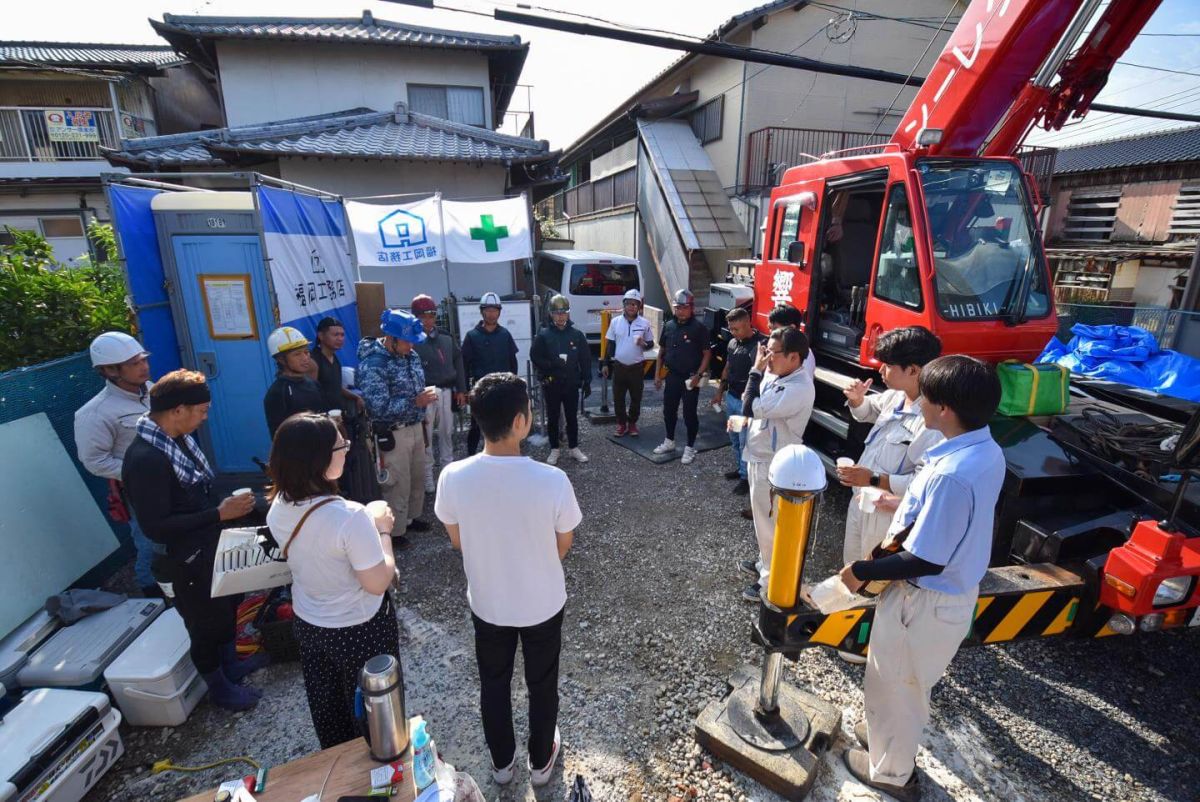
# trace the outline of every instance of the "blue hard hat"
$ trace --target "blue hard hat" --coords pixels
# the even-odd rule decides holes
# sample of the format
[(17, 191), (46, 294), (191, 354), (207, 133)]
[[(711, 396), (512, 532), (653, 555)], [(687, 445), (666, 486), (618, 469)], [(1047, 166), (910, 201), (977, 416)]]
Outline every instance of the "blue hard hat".
[(415, 344), (423, 343), (427, 337), (419, 320), (409, 312), (393, 309), (384, 309), (381, 318), (381, 329), (384, 334)]

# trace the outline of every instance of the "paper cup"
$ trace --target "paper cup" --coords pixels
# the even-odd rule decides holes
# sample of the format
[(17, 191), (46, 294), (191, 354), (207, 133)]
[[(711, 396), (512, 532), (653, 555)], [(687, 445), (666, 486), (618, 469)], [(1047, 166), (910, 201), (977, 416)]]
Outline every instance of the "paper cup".
[(244, 487), (236, 489), (232, 492), (232, 496), (241, 496), (253, 493), (252, 488)]
[(853, 459), (846, 457), (839, 457), (836, 461), (836, 466), (839, 468), (851, 467), (856, 463)]
[(734, 433), (740, 433), (744, 428), (747, 420), (746, 416), (734, 415), (729, 416), (729, 430)]
[(865, 513), (874, 513), (876, 509), (876, 504), (885, 492), (881, 488), (867, 486), (858, 489), (858, 505), (860, 510)]
[(328, 411), (328, 416), (332, 419), (336, 421), (340, 420), (342, 416), (342, 409), (333, 409)]

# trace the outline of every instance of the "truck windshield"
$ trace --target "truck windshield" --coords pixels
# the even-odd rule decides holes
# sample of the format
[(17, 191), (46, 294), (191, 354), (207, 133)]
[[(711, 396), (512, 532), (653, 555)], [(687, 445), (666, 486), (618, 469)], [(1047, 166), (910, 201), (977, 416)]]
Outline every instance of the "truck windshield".
[(927, 162), (917, 164), (927, 209), (935, 266), (937, 304), (942, 317), (953, 320), (1008, 317), (1041, 318), (1049, 312), (1049, 304), (1043, 258), (1033, 239), (1037, 235), (1031, 224), (1031, 206), (1018, 168), (1009, 162)]

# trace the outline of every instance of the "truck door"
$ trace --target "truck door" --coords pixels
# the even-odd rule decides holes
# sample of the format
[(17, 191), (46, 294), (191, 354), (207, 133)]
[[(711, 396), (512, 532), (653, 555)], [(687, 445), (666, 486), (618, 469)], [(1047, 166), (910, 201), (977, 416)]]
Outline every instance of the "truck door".
[(825, 179), (815, 179), (782, 186), (772, 195), (772, 206), (763, 244), (763, 261), (755, 276), (754, 324), (757, 330), (768, 332), (768, 315), (773, 308), (781, 304), (790, 304), (804, 313), (807, 322), (813, 280), (814, 256), (819, 232), (820, 204), (824, 191)]
[(902, 180), (891, 185), (885, 198), (877, 260), (872, 273), (870, 295), (866, 306), (865, 333), (860, 344), (860, 362), (864, 365), (874, 365), (874, 350), (876, 341), (883, 332), (898, 328), (917, 325), (929, 326), (930, 322), (918, 262), (910, 197)]

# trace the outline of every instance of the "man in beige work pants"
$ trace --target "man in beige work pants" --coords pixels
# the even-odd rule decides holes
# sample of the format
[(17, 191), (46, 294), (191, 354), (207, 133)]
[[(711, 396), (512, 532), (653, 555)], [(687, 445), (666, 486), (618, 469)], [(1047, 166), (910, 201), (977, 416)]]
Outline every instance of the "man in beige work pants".
[(388, 473), (387, 480), (382, 482), (384, 497), (392, 507), (397, 525), (404, 522), (406, 532), (429, 531), (429, 524), (418, 517), (423, 513), (425, 449), (423, 426), (427, 407), (437, 401), (436, 388), (427, 388), (421, 360), (412, 347), (424, 341), (425, 335), (420, 322), (408, 312), (388, 309), (384, 311), (381, 322), (382, 338), (363, 339), (358, 348), (359, 363), (357, 382), (374, 425), (384, 466)]

